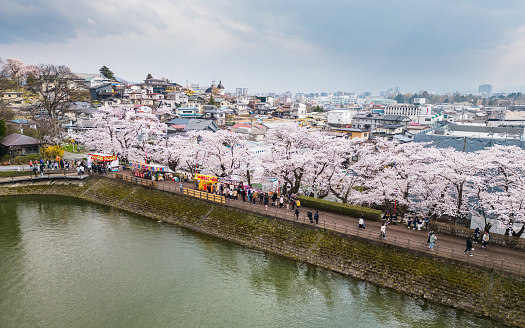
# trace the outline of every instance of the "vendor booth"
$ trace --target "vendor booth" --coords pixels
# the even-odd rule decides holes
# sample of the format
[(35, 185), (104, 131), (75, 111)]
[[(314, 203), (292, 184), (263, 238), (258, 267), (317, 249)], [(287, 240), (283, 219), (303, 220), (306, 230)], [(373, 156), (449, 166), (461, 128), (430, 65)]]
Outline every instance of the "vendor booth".
[(212, 176), (199, 174), (195, 174), (195, 179), (198, 183), (198, 189), (201, 190), (212, 192), (216, 190), (216, 185), (218, 181), (218, 179), (216, 176)]
[(102, 165), (106, 167), (107, 167), (108, 162), (111, 166), (111, 170), (116, 172), (119, 168), (119, 164), (118, 160), (117, 155), (112, 155), (100, 153), (90, 153), (87, 157), (87, 166), (91, 168), (93, 164), (96, 166)]
[(158, 181), (168, 179), (172, 176), (172, 171), (166, 166), (154, 164), (131, 162), (130, 164), (132, 172), (133, 172), (134, 176)]

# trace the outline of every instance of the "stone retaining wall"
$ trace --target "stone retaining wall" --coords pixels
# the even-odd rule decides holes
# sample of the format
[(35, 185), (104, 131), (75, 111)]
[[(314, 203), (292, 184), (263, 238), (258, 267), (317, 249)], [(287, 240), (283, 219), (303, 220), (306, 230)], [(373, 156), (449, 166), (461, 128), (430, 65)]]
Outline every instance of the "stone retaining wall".
[(101, 177), (92, 177), (83, 185), (41, 185), (14, 187), (0, 187), (0, 195), (27, 194), (47, 194), (71, 196), (161, 220), (246, 246), (267, 251), (335, 271), (410, 295), (502, 321), (516, 326), (525, 327), (525, 282), (514, 277), (467, 266), (461, 262), (444, 259), (416, 251), (409, 251), (377, 241), (371, 241), (356, 237), (351, 237), (295, 222), (291, 222), (234, 209), (186, 196), (138, 186), (133, 184)]

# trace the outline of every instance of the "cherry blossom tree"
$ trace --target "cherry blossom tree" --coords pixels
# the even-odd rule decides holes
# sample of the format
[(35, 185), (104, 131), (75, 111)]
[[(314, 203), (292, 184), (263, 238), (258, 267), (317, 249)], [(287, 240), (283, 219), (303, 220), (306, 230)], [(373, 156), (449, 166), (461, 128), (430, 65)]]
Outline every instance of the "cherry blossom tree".
[(127, 161), (132, 160), (143, 161), (147, 154), (148, 145), (155, 136), (163, 135), (166, 130), (165, 124), (159, 122), (157, 116), (146, 113), (137, 113), (133, 110), (122, 107), (118, 108), (106, 107), (100, 107), (94, 117), (95, 128), (87, 131), (85, 133), (72, 135), (71, 137), (83, 143), (90, 148), (94, 148), (102, 152), (112, 154), (118, 154), (121, 160)]
[[(525, 230), (525, 168), (522, 166), (525, 161), (525, 150), (514, 146), (506, 146), (496, 145), (476, 153), (478, 159), (472, 185), (477, 201), (478, 210), (485, 220), (485, 230), (490, 229), (491, 223), (487, 218), (491, 218), (497, 220), (502, 227), (506, 229), (506, 234), (511, 234), (519, 238)], [(518, 229), (515, 224), (522, 224)]]

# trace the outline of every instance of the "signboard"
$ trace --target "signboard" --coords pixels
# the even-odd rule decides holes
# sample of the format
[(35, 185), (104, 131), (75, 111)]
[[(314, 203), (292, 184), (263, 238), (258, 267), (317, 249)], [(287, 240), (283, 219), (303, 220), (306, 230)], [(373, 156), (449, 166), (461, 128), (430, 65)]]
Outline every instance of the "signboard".
[(106, 155), (88, 154), (92, 161), (93, 160), (107, 162), (109, 162), (117, 160), (117, 155)]
[(215, 176), (211, 176), (199, 174), (196, 174), (195, 176), (195, 180), (202, 181), (217, 182), (217, 179), (219, 179)]
[(421, 105), (425, 104), (426, 100), (426, 98), (414, 98), (413, 103), (416, 104), (421, 104)]

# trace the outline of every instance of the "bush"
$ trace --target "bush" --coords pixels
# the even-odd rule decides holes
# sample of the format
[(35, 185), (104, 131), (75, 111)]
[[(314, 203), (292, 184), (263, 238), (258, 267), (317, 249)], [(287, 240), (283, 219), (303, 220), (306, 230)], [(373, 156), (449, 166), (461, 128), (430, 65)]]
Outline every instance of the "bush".
[(300, 201), (302, 206), (324, 211), (334, 213), (351, 216), (352, 217), (359, 218), (362, 211), (366, 220), (372, 220), (379, 221), (381, 218), (382, 212), (379, 210), (372, 209), (349, 204), (339, 203), (316, 198), (311, 197), (299, 196)]
[(60, 146), (56, 145), (55, 146), (51, 146), (41, 149), (42, 155), (43, 158), (47, 158), (54, 159), (58, 156), (62, 157), (64, 153), (64, 149)]
[(18, 156), (14, 158), (13, 163), (14, 164), (21, 164), (28, 165), (29, 163), (29, 161), (33, 161), (38, 160), (42, 157), (41, 156), (40, 154), (34, 154), (32, 155)]

